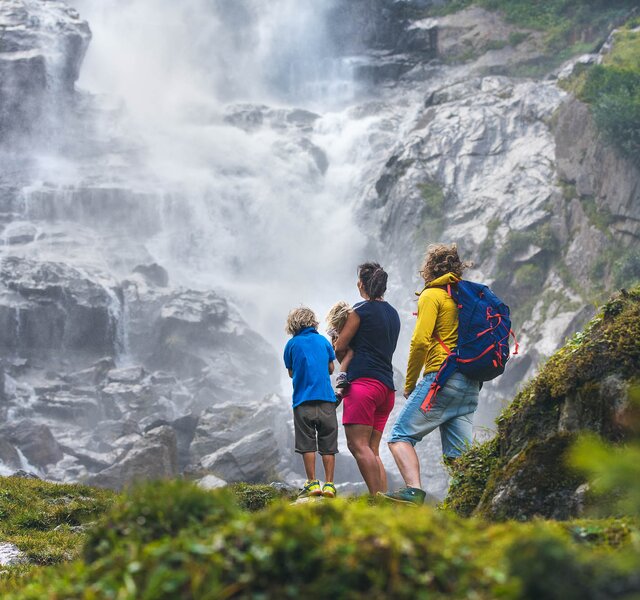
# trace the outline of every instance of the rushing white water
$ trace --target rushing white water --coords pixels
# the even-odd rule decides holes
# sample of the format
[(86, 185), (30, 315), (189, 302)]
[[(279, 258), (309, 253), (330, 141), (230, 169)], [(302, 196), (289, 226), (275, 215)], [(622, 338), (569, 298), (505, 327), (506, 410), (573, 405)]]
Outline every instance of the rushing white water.
[[(278, 347), (284, 342), (283, 325), (288, 309), (302, 303), (313, 306), (321, 318), (332, 303), (342, 298), (355, 301), (355, 265), (364, 258), (366, 241), (353, 217), (353, 205), (362, 192), (362, 178), (367, 162), (385, 160), (371, 151), (371, 128), (380, 117), (350, 119), (346, 108), (356, 92), (347, 64), (336, 57), (324, 22), (333, 2), (234, 0), (106, 0), (99, 2), (76, 0), (73, 4), (91, 24), (93, 37), (78, 86), (94, 93), (114, 96), (124, 101), (129, 135), (144, 147), (144, 163), (131, 186), (155, 187), (163, 207), (161, 231), (146, 245), (152, 257), (168, 269), (172, 283), (193, 287), (222, 289), (239, 303), (248, 321)], [(283, 108), (303, 107), (319, 116), (304, 115), (306, 126), (288, 122), (285, 111), (273, 117), (274, 124), (247, 130), (232, 125), (224, 119), (239, 102)], [(325, 153), (327, 164), (318, 166), (318, 157)]]

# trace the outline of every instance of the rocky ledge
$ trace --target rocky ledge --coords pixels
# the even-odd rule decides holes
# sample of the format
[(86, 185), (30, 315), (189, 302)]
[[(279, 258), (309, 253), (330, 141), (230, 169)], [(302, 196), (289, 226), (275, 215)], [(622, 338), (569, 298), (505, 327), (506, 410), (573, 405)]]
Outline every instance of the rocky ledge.
[[(12, 133), (22, 133), (32, 130), (45, 110), (56, 106), (48, 106), (48, 100), (57, 101), (60, 94), (71, 92), (78, 75), (91, 35), (88, 24), (82, 20), (76, 11), (63, 2), (52, 0), (44, 2), (40, 0), (4, 0), (0, 5), (0, 109), (0, 140)], [(51, 89), (57, 86), (62, 89)]]

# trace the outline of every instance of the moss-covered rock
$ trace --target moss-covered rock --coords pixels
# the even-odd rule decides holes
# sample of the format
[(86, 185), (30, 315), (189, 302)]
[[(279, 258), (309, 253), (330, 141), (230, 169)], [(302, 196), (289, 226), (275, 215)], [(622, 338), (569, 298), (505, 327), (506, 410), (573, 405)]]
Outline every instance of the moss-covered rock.
[(566, 519), (578, 515), (584, 503), (582, 485), (586, 480), (585, 476), (569, 467), (565, 459), (566, 452), (578, 435), (584, 432), (592, 432), (611, 442), (620, 442), (624, 436), (623, 415), (627, 409), (630, 386), (640, 372), (640, 287), (629, 292), (623, 291), (606, 304), (583, 332), (576, 335), (544, 365), (537, 377), (527, 384), (498, 419), (498, 434), (495, 440), (473, 448), (453, 465), (452, 483), (445, 504), (463, 515), (476, 514), (492, 519), (526, 519), (536, 516), (557, 519)]

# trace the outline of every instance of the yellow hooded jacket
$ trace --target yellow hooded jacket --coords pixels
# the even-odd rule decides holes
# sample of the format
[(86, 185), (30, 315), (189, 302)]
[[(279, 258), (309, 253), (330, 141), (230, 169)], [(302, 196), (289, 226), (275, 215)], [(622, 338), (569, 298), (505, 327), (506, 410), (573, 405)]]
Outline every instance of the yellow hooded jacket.
[(458, 310), (454, 300), (450, 297), (446, 289), (438, 286), (443, 286), (460, 281), (459, 277), (452, 273), (448, 273), (428, 283), (425, 288), (420, 294), (418, 301), (418, 316), (411, 342), (405, 384), (405, 392), (411, 392), (415, 387), (421, 371), (425, 374), (439, 370), (447, 354), (435, 337), (437, 335), (451, 351), (456, 347), (458, 338)]

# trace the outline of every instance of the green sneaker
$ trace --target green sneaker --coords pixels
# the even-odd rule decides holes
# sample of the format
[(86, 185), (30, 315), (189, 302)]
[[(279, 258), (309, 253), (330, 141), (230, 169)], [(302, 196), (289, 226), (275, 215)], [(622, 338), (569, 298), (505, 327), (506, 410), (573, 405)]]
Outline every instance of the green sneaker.
[(302, 489), (298, 495), (298, 498), (303, 498), (313, 496), (322, 496), (322, 490), (319, 482), (316, 478), (315, 480), (307, 480), (304, 485)]
[(323, 485), (322, 490), (322, 495), (326, 498), (335, 498), (337, 494), (335, 486), (332, 482), (327, 482)]
[(427, 493), (422, 489), (411, 487), (405, 487), (394, 492), (386, 493), (378, 492), (378, 495), (386, 499), (401, 503), (413, 505), (423, 505)]

